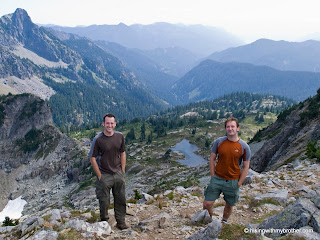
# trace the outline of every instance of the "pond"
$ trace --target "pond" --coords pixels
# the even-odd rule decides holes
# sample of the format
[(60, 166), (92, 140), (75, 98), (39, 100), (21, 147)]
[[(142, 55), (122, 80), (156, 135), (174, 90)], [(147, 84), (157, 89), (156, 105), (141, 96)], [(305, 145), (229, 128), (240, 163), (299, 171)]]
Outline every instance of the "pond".
[(175, 147), (171, 148), (169, 148), (173, 151), (177, 151), (181, 152), (185, 155), (185, 159), (182, 159), (176, 160), (182, 164), (193, 167), (196, 166), (207, 164), (208, 164), (208, 161), (200, 156), (195, 154), (194, 152), (199, 149), (196, 145), (190, 144), (190, 143), (187, 139), (183, 139), (183, 140), (175, 145)]

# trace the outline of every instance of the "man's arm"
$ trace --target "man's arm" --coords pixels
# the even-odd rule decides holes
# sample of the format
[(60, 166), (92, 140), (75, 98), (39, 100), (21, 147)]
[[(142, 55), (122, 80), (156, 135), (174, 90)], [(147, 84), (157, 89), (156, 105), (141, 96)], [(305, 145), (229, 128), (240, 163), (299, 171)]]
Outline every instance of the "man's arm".
[(121, 168), (123, 172), (124, 173), (125, 173), (126, 159), (126, 152), (124, 152), (120, 153)]
[(211, 176), (212, 178), (215, 174), (215, 162), (217, 154), (216, 154), (212, 152), (210, 156), (210, 164), (209, 162)]
[(238, 181), (238, 185), (241, 186), (247, 175), (249, 169), (250, 161), (251, 160), (246, 160), (248, 161), (243, 161), (243, 168), (241, 172), (240, 177)]
[(96, 161), (96, 158), (95, 157), (91, 157), (90, 160), (92, 166), (94, 171), (100, 181), (101, 178), (101, 173), (98, 165)]

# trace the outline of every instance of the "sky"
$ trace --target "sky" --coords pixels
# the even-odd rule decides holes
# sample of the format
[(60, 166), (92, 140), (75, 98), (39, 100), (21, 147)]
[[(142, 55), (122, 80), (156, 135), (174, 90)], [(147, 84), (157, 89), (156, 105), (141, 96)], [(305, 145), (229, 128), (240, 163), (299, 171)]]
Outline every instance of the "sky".
[(22, 8), (26, 10), (34, 23), (41, 24), (52, 24), (64, 26), (87, 26), (95, 24), (100, 25), (106, 24), (110, 25), (122, 23), (127, 25), (136, 24), (151, 24), (157, 22), (180, 23), (188, 25), (195, 24), (199, 24), (221, 28), (245, 41), (249, 43), (261, 38), (265, 38), (276, 40), (299, 41), (307, 35), (320, 32), (320, 16), (319, 12), (320, 0), (0, 0), (0, 16), (14, 12), (18, 8)]

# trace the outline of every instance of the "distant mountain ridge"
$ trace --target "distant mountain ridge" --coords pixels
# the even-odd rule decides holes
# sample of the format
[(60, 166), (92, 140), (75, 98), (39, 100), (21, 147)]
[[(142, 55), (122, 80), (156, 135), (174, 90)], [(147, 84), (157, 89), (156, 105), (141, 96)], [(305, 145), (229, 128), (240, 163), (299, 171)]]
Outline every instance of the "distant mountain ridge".
[(146, 115), (163, 108), (167, 105), (164, 101), (139, 86), (139, 81), (131, 70), (125, 67), (119, 59), (105, 51), (93, 42), (85, 38), (61, 33), (56, 35), (54, 31), (35, 25), (25, 10), (17, 9), (14, 13), (1, 17), (0, 35), (0, 83), (12, 88), (19, 93), (28, 92), (49, 100), (54, 110), (54, 119), (59, 126), (72, 124), (79, 125), (100, 121), (105, 112), (113, 112), (120, 118), (129, 118)]
[(299, 42), (275, 41), (267, 39), (261, 39), (249, 44), (232, 48), (211, 54), (208, 58), (220, 62), (239, 62), (248, 63), (256, 65), (265, 65), (280, 70), (320, 72), (320, 64), (318, 59), (320, 58), (320, 41), (308, 40), (309, 41)]
[(168, 24), (170, 23), (159, 22), (154, 24), (146, 25), (136, 24), (128, 26), (122, 23), (115, 25), (93, 25), (85, 27), (73, 27), (49, 26), (54, 29), (87, 37), (94, 40), (103, 40), (109, 42), (114, 42), (129, 48), (136, 48), (144, 50), (149, 50), (159, 48), (179, 47), (184, 48), (202, 57), (206, 56), (211, 53), (232, 47), (238, 46), (244, 43), (231, 34), (221, 29), (199, 25)]
[(197, 101), (213, 99), (228, 93), (242, 91), (254, 93), (279, 95), (299, 101), (303, 100), (315, 94), (320, 85), (320, 73), (288, 71), (281, 71), (265, 66), (256, 66), (251, 64), (234, 62), (230, 63), (225, 63), (217, 62), (209, 59), (202, 62), (190, 71), (182, 78), (176, 82), (172, 89), (173, 93), (180, 97), (180, 102), (187, 103)]

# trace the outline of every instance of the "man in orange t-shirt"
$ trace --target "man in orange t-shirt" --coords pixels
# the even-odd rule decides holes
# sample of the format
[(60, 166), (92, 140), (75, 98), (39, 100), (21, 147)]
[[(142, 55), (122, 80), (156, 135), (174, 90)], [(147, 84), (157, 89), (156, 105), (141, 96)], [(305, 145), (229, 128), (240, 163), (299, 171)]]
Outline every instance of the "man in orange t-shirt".
[[(203, 209), (207, 209), (211, 217), (213, 214), (213, 205), (215, 200), (219, 198), (222, 192), (226, 202), (223, 214), (222, 222), (226, 222), (230, 216), (233, 208), (238, 200), (239, 196), (239, 188), (242, 184), (248, 172), (249, 168), (251, 153), (249, 145), (239, 138), (238, 134), (240, 130), (239, 124), (237, 119), (233, 117), (229, 117), (225, 122), (226, 136), (218, 138), (214, 143), (211, 150), (210, 161), (209, 166), (210, 164), (211, 179), (209, 184), (205, 191), (205, 199), (203, 203)], [(240, 166), (243, 161), (243, 166), (241, 170)], [(216, 165), (216, 158), (218, 155), (218, 161)]]

